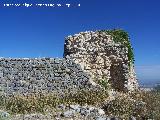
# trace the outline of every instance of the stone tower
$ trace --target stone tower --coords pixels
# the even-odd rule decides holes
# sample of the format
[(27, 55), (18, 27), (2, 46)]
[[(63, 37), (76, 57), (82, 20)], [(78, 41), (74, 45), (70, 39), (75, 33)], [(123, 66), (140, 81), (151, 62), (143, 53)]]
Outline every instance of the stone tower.
[[(92, 83), (98, 83), (98, 81), (103, 79), (107, 80), (111, 83), (112, 87), (119, 91), (132, 91), (138, 88), (138, 84), (134, 70), (134, 65), (129, 59), (129, 48), (126, 46), (120, 41), (121, 42), (116, 42), (113, 35), (108, 33), (104, 31), (99, 31), (91, 32), (93, 31), (89, 31), (85, 32), (81, 32), (72, 36), (68, 36), (65, 40), (64, 51), (64, 57), (68, 57), (72, 58), (75, 62), (75, 63), (80, 64), (83, 70), (90, 75), (90, 76)], [(117, 30), (112, 30), (115, 31)]]

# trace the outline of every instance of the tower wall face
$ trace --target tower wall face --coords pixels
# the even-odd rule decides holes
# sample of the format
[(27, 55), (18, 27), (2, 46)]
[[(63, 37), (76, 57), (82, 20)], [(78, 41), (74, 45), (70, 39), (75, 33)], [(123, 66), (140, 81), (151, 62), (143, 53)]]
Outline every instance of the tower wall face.
[(64, 57), (69, 57), (75, 61), (75, 63), (80, 64), (82, 69), (87, 73), (90, 75), (91, 81), (93, 81), (97, 84), (99, 80), (104, 79), (108, 80), (111, 84), (111, 86), (117, 90), (123, 91), (134, 90), (139, 87), (138, 86), (135, 73), (134, 72), (134, 66), (129, 66), (128, 53), (128, 48), (123, 45), (120, 43), (115, 43), (113, 40), (111, 35), (106, 34), (106, 32), (97, 31), (95, 32), (90, 31), (86, 32), (82, 32), (78, 34), (76, 34), (72, 36), (68, 36), (65, 41), (64, 52)]

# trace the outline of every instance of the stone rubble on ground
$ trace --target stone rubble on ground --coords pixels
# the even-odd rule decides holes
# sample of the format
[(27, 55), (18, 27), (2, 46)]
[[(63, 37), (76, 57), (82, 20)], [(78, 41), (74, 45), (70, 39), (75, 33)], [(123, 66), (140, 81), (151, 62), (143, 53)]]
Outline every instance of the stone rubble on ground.
[(53, 114), (48, 114), (44, 115), (40, 114), (37, 113), (37, 114), (18, 115), (15, 116), (11, 119), (14, 120), (117, 120), (116, 118), (112, 117), (106, 116), (104, 111), (100, 108), (95, 107), (91, 106), (81, 106), (77, 104), (76, 105), (72, 105), (68, 106), (62, 105), (57, 106), (57, 111), (58, 111), (60, 112), (56, 112), (53, 116)]

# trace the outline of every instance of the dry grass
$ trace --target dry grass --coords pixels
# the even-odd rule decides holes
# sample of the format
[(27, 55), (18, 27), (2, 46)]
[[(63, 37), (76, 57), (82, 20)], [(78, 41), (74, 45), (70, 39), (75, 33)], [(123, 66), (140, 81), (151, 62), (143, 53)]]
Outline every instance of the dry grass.
[(160, 118), (160, 92), (154, 91), (150, 92), (146, 92), (140, 91), (141, 92), (137, 92), (128, 94), (122, 94), (117, 95), (115, 99), (109, 102), (103, 106), (103, 109), (105, 109), (107, 115), (119, 117), (117, 118), (127, 120), (132, 116), (133, 116), (138, 120), (146, 120), (150, 119), (159, 120)]
[[(0, 99), (0, 107), (12, 114), (21, 114), (40, 113), (44, 113), (48, 110), (55, 110), (57, 105), (62, 104), (66, 105), (75, 104), (86, 105), (84, 104), (92, 105), (94, 106), (103, 104), (106, 99), (108, 98), (108, 93), (106, 90), (96, 91), (92, 90), (86, 91), (82, 90), (74, 94), (67, 94), (62, 97), (57, 96), (53, 94), (41, 95), (43, 94), (36, 94), (28, 96), (25, 96), (17, 95), (13, 97), (7, 98), (1, 96)], [(137, 120), (142, 120), (140, 119), (146, 120), (150, 118), (150, 119), (159, 120), (160, 116), (160, 92), (156, 91), (147, 92), (139, 91), (141, 92), (137, 92), (128, 94), (124, 93), (120, 93), (116, 96), (114, 100), (110, 101), (104, 105), (103, 105), (103, 109), (104, 109), (107, 115), (117, 117), (121, 119), (128, 120), (130, 116), (134, 116)]]
[(18, 95), (11, 97), (7, 98), (1, 97), (3, 100), (4, 101), (0, 103), (0, 106), (4, 108), (4, 109), (8, 111), (12, 114), (18, 114), (43, 113), (48, 109), (52, 109), (56, 108), (57, 105), (62, 104), (68, 105), (71, 104), (75, 104), (86, 105), (84, 104), (92, 105), (96, 105), (99, 103), (103, 102), (108, 96), (107, 92), (103, 90), (99, 91), (95, 91), (91, 90), (87, 91), (82, 90), (74, 94), (68, 94), (63, 96), (63, 98), (58, 96), (54, 94), (46, 94), (48, 95), (40, 94), (33, 94), (28, 96), (24, 96)]

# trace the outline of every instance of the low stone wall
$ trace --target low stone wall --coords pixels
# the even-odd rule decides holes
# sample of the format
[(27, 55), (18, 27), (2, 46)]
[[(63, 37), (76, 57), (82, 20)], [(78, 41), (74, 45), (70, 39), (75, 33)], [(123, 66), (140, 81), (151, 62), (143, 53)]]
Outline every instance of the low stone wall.
[(30, 93), (44, 93), (53, 92), (62, 94), (66, 91), (75, 91), (80, 88), (85, 88), (86, 86), (89, 87), (89, 81), (88, 83), (89, 78), (87, 74), (82, 70), (80, 65), (76, 64), (73, 60), (67, 59), (62, 59), (56, 58), (58, 59), (51, 58), (31, 59), (27, 58), (21, 59), (1, 58), (0, 61), (0, 86), (2, 91), (8, 95), (17, 94), (17, 93), (24, 94), (24, 95)]

